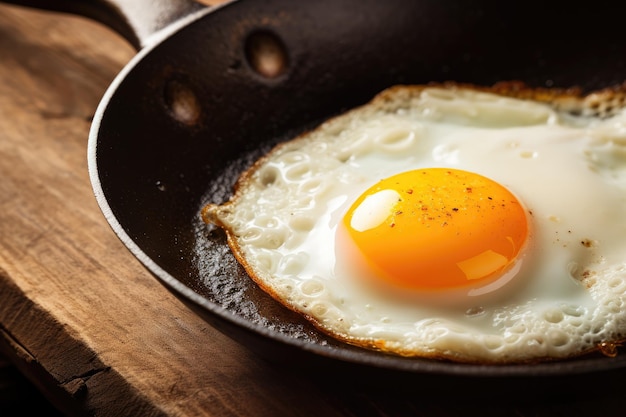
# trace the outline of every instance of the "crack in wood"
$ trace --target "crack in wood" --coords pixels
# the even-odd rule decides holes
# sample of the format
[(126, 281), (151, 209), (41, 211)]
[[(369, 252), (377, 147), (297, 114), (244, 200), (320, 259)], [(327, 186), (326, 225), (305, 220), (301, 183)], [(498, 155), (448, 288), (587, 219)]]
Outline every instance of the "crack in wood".
[[(57, 381), (57, 385), (65, 391), (71, 396), (75, 398), (85, 394), (87, 390), (87, 385), (86, 383), (92, 376), (100, 373), (109, 371), (111, 367), (103, 367), (101, 368), (88, 370), (80, 375), (71, 377), (64, 381)], [(38, 362), (34, 355), (9, 332), (1, 323), (0, 325), (0, 335), (8, 346), (18, 355), (21, 360), (30, 364), (31, 366), (35, 365), (42, 368), (42, 364)]]
[(73, 397), (76, 398), (86, 394), (87, 390), (87, 382), (92, 376), (109, 371), (112, 367), (102, 367), (104, 368), (92, 369), (80, 375), (71, 377), (67, 380), (60, 383), (60, 386)]

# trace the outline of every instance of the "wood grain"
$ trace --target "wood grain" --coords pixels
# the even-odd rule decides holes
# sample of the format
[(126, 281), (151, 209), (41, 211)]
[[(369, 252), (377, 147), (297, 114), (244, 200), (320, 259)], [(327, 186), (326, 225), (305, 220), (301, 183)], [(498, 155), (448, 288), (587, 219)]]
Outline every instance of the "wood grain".
[(171, 295), (131, 256), (109, 227), (96, 204), (88, 178), (86, 158), (87, 137), (92, 116), (104, 90), (135, 52), (122, 38), (98, 24), (76, 17), (0, 4), (0, 350), (65, 415), (127, 416), (430, 416), (505, 415), (528, 416), (585, 415), (592, 414), (619, 415), (626, 403), (610, 389), (600, 400), (548, 396), (511, 403), (475, 401), (455, 402), (455, 392), (430, 397), (369, 390), (308, 377), (263, 361), (206, 324)]

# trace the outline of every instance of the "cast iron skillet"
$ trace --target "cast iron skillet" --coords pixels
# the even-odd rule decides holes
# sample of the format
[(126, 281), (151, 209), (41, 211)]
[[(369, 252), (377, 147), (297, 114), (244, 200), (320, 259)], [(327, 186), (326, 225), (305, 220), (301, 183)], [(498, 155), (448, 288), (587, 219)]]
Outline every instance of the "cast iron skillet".
[(231, 255), (221, 231), (207, 229), (197, 217), (204, 203), (226, 201), (238, 174), (273, 145), (287, 139), (350, 107), (366, 102), (379, 91), (394, 84), (453, 80), (488, 86), (501, 80), (520, 80), (531, 86), (578, 87), (585, 91), (621, 84), (625, 80), (626, 36), (619, 14), (600, 4), (585, 10), (551, 7), (541, 2), (458, 1), (416, 0), (241, 0), (211, 9), (181, 0), (166, 2), (144, 1), (54, 2), (32, 0), (21, 4), (80, 13), (105, 23), (126, 37), (140, 51), (112, 84), (98, 107), (89, 139), (89, 168), (96, 199), (115, 233), (158, 280), (209, 323), (262, 356), (279, 363), (370, 376), (464, 378), (534, 377), (586, 375), (622, 369), (626, 363), (623, 354), (614, 358), (598, 355), (570, 361), (530, 365), (484, 366), (395, 357), (347, 346), (321, 334), (297, 315), (286, 310), (253, 285)]

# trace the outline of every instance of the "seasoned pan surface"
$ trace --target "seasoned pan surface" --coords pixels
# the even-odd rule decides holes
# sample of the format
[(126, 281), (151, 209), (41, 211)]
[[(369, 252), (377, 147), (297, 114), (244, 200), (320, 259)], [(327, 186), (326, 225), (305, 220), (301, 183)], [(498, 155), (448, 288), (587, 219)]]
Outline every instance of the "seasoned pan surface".
[[(198, 216), (204, 203), (226, 201), (239, 174), (274, 145), (292, 137), (349, 108), (364, 103), (381, 90), (394, 84), (418, 84), (449, 80), (488, 86), (500, 81), (519, 80), (531, 86), (569, 88), (575, 86), (584, 92), (623, 83), (626, 36), (620, 29), (618, 18), (608, 7), (582, 11), (571, 9), (551, 9), (540, 3), (468, 2), (343, 0), (296, 2), (285, 0), (249, 1), (241, 0), (209, 12), (201, 12), (190, 23), (152, 47), (142, 50), (112, 85), (97, 112), (90, 140), (90, 171), (98, 201), (117, 235), (160, 281), (211, 324), (268, 358), (285, 363), (314, 366), (319, 362), (336, 364), (361, 371), (396, 372), (406, 375), (505, 376), (533, 376), (568, 375), (621, 369), (626, 362), (622, 355), (612, 358), (600, 355), (569, 361), (533, 365), (483, 366), (394, 357), (342, 344), (320, 333), (300, 317), (282, 307), (255, 286), (234, 259), (220, 230), (207, 229)], [(260, 64), (267, 46), (273, 51), (268, 65)]]

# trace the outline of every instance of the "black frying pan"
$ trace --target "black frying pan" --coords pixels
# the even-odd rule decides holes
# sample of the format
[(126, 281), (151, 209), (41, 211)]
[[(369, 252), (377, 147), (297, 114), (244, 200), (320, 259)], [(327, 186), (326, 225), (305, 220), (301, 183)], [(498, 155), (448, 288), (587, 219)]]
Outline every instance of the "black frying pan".
[(252, 283), (233, 258), (220, 231), (209, 231), (197, 216), (205, 202), (225, 202), (239, 173), (268, 149), (342, 111), (365, 102), (385, 87), (401, 83), (424, 83), (449, 80), (488, 85), (504, 80), (520, 80), (531, 86), (577, 88), (584, 92), (618, 84), (626, 79), (626, 37), (620, 12), (596, 2), (591, 8), (555, 7), (539, 2), (403, 0), (241, 0), (210, 10), (188, 1), (140, 1), (139, 16), (126, 6), (132, 1), (50, 2), (33, 0), (20, 3), (80, 13), (102, 21), (125, 36), (140, 51), (111, 85), (96, 112), (89, 141), (89, 168), (95, 194), (102, 211), (121, 240), (160, 282), (212, 325), (268, 359), (292, 365), (370, 376), (449, 378), (515, 378), (586, 375), (618, 370), (626, 365), (623, 354), (613, 358), (597, 355), (569, 361), (531, 365), (483, 366), (396, 357), (348, 346), (321, 334), (301, 318), (276, 303)]

